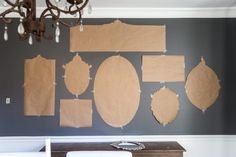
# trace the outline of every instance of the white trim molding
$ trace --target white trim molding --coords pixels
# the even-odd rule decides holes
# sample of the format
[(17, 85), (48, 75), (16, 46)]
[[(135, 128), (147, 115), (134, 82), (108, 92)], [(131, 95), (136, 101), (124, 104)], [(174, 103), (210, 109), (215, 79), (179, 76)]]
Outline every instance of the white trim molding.
[[(87, 12), (85, 9), (84, 13), (85, 13), (83, 17), (86, 18), (235, 18), (236, 16), (236, 7), (218, 7), (216, 8), (93, 8), (93, 10), (92, 14), (87, 14)], [(37, 10), (37, 15), (41, 15), (39, 14), (46, 8), (42, 7), (38, 7)], [(74, 18), (74, 16), (62, 14), (61, 18)], [(0, 13), (4, 11), (7, 8), (1, 7), (0, 8)], [(11, 17), (18, 17), (18, 15), (14, 14), (12, 14), (8, 16)]]
[(38, 151), (43, 147), (46, 139), (50, 138), (52, 143), (57, 143), (80, 142), (102, 142), (125, 141), (138, 141), (142, 142), (147, 141), (176, 141), (180, 143), (186, 150), (183, 157), (208, 157), (212, 156), (217, 157), (235, 157), (236, 151), (236, 135), (172, 135), (166, 136), (159, 135), (149, 136), (140, 136), (135, 136), (43, 136), (21, 137), (0, 137), (0, 152), (25, 151), (31, 152)]

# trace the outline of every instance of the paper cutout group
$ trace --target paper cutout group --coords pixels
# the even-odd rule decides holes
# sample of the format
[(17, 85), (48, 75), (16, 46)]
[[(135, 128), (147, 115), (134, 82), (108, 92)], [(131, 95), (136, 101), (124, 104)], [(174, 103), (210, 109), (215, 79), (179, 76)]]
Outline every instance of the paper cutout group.
[[(96, 74), (93, 91), (96, 108), (103, 120), (109, 125), (113, 127), (123, 127), (132, 121), (139, 107), (141, 89), (139, 79), (136, 70), (129, 60), (118, 55), (107, 58), (100, 66)], [(72, 52), (81, 51), (92, 51), (96, 52), (101, 51), (133, 51), (137, 52), (146, 51), (156, 51), (166, 52), (166, 30), (165, 26), (138, 26), (121, 23), (119, 20), (113, 23), (100, 26), (85, 26), (85, 32), (80, 32), (78, 27), (74, 27), (70, 29), (70, 49)], [(24, 83), (24, 114), (27, 116), (53, 116), (55, 111), (55, 60), (48, 60), (40, 56), (34, 58), (25, 60)], [(80, 56), (75, 55), (73, 59), (62, 67), (65, 69), (64, 80), (66, 87), (70, 93), (76, 96), (76, 99), (62, 99), (60, 102), (60, 127), (92, 127), (92, 100), (81, 100), (77, 97), (85, 92), (90, 82), (90, 68), (92, 67), (82, 60)], [(201, 61), (188, 75), (185, 87), (187, 95), (192, 104), (204, 112), (208, 108), (215, 102), (219, 94), (220, 86), (218, 77), (212, 69), (207, 66), (202, 57)], [(142, 59), (142, 82), (158, 82), (162, 83), (169, 82), (185, 82), (185, 65), (184, 56), (144, 55)], [(177, 93), (165, 86), (152, 95), (151, 109), (157, 121), (164, 125), (173, 122), (177, 115), (180, 107)]]

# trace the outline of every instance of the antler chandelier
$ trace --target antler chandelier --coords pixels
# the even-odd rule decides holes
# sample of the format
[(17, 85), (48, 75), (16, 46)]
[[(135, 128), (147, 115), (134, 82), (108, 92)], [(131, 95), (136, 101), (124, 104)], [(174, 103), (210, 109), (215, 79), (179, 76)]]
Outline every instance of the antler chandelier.
[(45, 0), (46, 7), (38, 18), (36, 15), (36, 0), (13, 0), (4, 0), (3, 5), (6, 9), (4, 12), (0, 13), (0, 16), (5, 24), (4, 31), (4, 40), (7, 41), (8, 39), (8, 29), (7, 25), (12, 23), (12, 19), (8, 18), (7, 16), (12, 13), (16, 13), (20, 16), (18, 28), (17, 28), (20, 39), (24, 40), (28, 39), (29, 44), (31, 45), (33, 44), (33, 40), (32, 36), (35, 36), (36, 40), (39, 41), (43, 38), (49, 39), (53, 39), (52, 36), (45, 36), (46, 28), (45, 18), (51, 18), (53, 22), (53, 28), (55, 28), (55, 40), (58, 44), (59, 42), (60, 30), (59, 25), (61, 24), (70, 28), (72, 25), (66, 23), (60, 19), (61, 14), (68, 14), (77, 17), (77, 21), (75, 25), (80, 25), (80, 31), (83, 31), (83, 20), (82, 22), (83, 9), (88, 5), (88, 13), (90, 14), (92, 10), (89, 0), (65, 0), (65, 5), (63, 9), (58, 7), (58, 4), (61, 3), (61, 0), (53, 0), (54, 2), (49, 1), (51, 0)]

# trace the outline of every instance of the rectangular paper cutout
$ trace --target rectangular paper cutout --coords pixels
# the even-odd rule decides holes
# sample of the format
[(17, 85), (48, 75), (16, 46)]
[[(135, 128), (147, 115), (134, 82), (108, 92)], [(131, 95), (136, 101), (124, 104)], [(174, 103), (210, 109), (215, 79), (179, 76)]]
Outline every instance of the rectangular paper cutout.
[(165, 26), (143, 25), (132, 25), (123, 23), (117, 19), (114, 23), (101, 25), (85, 25), (82, 33), (80, 30), (80, 26), (77, 26), (70, 28), (70, 52), (86, 52), (90, 51), (92, 52), (96, 52), (100, 51), (105, 52), (110, 51), (108, 52), (116, 51), (123, 52), (121, 51), (150, 52), (166, 52), (166, 30)]
[(60, 126), (63, 127), (70, 127), (79, 128), (88, 127), (92, 127), (92, 100), (81, 100), (75, 99), (71, 100), (67, 99), (63, 99), (61, 100), (60, 101)]
[(143, 82), (180, 82), (185, 81), (185, 69), (184, 56), (157, 56), (150, 55), (146, 56), (143, 56), (142, 63), (142, 78)]
[(48, 60), (40, 56), (38, 56), (32, 59), (27, 59), (25, 60), (24, 71), (24, 82), (25, 80), (24, 87), (24, 115), (27, 116), (53, 116), (55, 111), (55, 60)]

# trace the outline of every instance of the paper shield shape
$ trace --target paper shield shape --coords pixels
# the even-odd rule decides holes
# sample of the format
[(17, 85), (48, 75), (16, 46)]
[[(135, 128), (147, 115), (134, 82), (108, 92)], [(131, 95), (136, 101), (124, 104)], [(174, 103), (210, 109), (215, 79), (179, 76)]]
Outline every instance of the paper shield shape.
[(106, 59), (100, 66), (96, 74), (94, 85), (94, 95), (95, 103), (97, 110), (104, 121), (108, 124), (113, 127), (122, 127), (128, 124), (133, 118), (138, 110), (140, 98), (140, 86), (138, 77), (135, 69), (131, 63), (125, 58), (120, 56), (113, 56)]
[(212, 105), (213, 105), (217, 98), (219, 94), (220, 88), (219, 80), (217, 76), (213, 70), (206, 65), (204, 59), (202, 58), (200, 63), (194, 68), (192, 70), (188, 75), (185, 87), (187, 95), (192, 104), (204, 112), (204, 111)]
[(141, 52), (166, 52), (166, 26), (146, 25), (134, 25), (122, 23), (121, 21), (117, 20), (111, 24), (95, 25), (85, 25), (82, 33), (80, 30), (80, 26), (70, 27), (70, 51), (73, 52), (100, 52), (98, 51), (107, 52), (117, 51), (124, 52), (130, 51)]
[(161, 55), (157, 56), (149, 55), (144, 55), (142, 59), (142, 78), (143, 82), (184, 82), (185, 80), (185, 67), (184, 56), (178, 55), (180, 56), (167, 56)]
[(72, 60), (72, 61), (68, 63), (64, 66), (63, 67), (65, 70), (64, 80), (66, 87), (67, 88), (69, 92), (78, 97), (78, 95), (82, 94), (87, 88), (89, 84), (90, 73), (89, 68), (90, 70), (90, 66), (82, 60), (80, 56), (76, 55)]
[(39, 56), (36, 57), (32, 59), (27, 59), (25, 60), (24, 75), (24, 115), (29, 116), (53, 116), (55, 111), (55, 60), (49, 60), (44, 58), (39, 55)]
[(67, 99), (64, 99), (60, 100), (60, 126), (63, 127), (71, 127), (78, 128), (91, 127), (92, 125), (92, 101), (90, 100), (83, 100), (75, 99), (71, 100)]
[(158, 91), (153, 94), (155, 95), (152, 95), (151, 109), (157, 121), (162, 124), (165, 125), (174, 121), (178, 113), (180, 106), (179, 100), (178, 99), (178, 95), (172, 90), (168, 88), (163, 87)]

